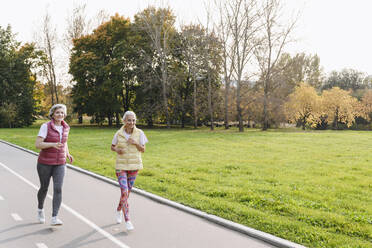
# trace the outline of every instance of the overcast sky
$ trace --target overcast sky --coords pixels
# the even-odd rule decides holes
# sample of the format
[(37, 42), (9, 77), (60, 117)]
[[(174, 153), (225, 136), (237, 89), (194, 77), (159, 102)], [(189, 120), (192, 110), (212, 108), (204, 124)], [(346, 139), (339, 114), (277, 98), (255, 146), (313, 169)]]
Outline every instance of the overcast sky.
[[(318, 54), (325, 72), (347, 68), (355, 69), (372, 75), (372, 35), (371, 28), (372, 18), (370, 13), (372, 9), (372, 0), (284, 0), (289, 14), (291, 10), (300, 9), (302, 13), (296, 29), (295, 36), (298, 41), (287, 48), (291, 53), (302, 52), (309, 54)], [(33, 34), (40, 25), (40, 21), (47, 7), (58, 30), (61, 35), (65, 28), (66, 18), (73, 8), (74, 0), (2, 0), (0, 8), (0, 26), (5, 27), (10, 24), (19, 41), (32, 41)], [(87, 3), (88, 16), (93, 16), (100, 10), (104, 9), (110, 14), (118, 13), (124, 16), (132, 18), (134, 14), (151, 4), (159, 5), (161, 1), (139, 0), (75, 0), (75, 3)], [(167, 1), (176, 14), (178, 22), (186, 24), (190, 22), (204, 19), (205, 14), (203, 0), (171, 0)]]

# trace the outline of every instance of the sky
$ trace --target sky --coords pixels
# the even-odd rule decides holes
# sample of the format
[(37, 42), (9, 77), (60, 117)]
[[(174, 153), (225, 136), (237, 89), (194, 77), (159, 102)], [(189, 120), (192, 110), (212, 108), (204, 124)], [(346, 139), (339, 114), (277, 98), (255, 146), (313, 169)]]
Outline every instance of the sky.
[[(319, 56), (321, 65), (325, 73), (335, 70), (340, 71), (345, 68), (354, 69), (372, 75), (372, 34), (370, 26), (372, 22), (370, 12), (372, 8), (372, 0), (283, 0), (286, 13), (290, 14), (299, 10), (301, 13), (293, 36), (297, 42), (289, 44), (286, 50), (292, 54), (300, 52)], [(92, 17), (100, 10), (104, 10), (111, 15), (117, 13), (132, 19), (134, 14), (142, 10), (150, 4), (158, 6), (165, 3), (169, 4), (177, 17), (178, 24), (186, 24), (205, 20), (205, 10), (203, 0), (171, 0), (167, 1), (135, 0), (58, 0), (2, 0), (0, 8), (0, 27), (5, 28), (9, 23), (14, 33), (17, 33), (17, 40), (24, 42), (33, 41), (33, 35), (39, 26), (42, 18), (47, 8), (51, 14), (52, 20), (60, 35), (64, 32), (67, 17), (72, 10), (75, 3), (86, 3), (88, 17)]]

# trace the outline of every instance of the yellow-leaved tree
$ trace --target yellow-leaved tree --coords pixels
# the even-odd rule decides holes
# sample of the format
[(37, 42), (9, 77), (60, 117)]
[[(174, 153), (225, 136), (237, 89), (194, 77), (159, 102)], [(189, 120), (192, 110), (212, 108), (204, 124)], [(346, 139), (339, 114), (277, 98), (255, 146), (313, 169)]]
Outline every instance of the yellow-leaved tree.
[(361, 105), (359, 101), (355, 98), (351, 96), (351, 92), (349, 91), (343, 90), (338, 87), (334, 87), (331, 89), (323, 91), (322, 98), (322, 111), (324, 116), (325, 116), (328, 123), (332, 122), (332, 127), (339, 130), (339, 123), (343, 123), (350, 127), (354, 123), (357, 116), (363, 116)]
[(317, 93), (315, 89), (311, 86), (305, 83), (301, 83), (300, 85), (295, 88), (294, 92), (290, 94), (287, 101), (284, 106), (286, 115), (288, 120), (293, 123), (300, 124), (304, 131), (306, 126), (310, 126), (314, 127), (320, 121), (319, 117), (321, 112), (320, 111), (320, 97)]
[(370, 89), (365, 92), (361, 100), (363, 115), (364, 113), (363, 118), (364, 118), (369, 121), (371, 120), (372, 106), (372, 90)]

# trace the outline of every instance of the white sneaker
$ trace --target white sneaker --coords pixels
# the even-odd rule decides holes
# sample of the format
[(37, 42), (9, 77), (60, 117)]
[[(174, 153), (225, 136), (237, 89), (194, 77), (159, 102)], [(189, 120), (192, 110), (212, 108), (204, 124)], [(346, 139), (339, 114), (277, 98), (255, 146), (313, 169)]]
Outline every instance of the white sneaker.
[(122, 223), (122, 215), (123, 215), (122, 211), (116, 211), (116, 222), (119, 223), (117, 224)]
[(45, 216), (44, 209), (38, 209), (37, 212), (37, 216), (39, 223), (44, 224), (45, 222)]
[(64, 223), (62, 221), (55, 216), (56, 217), (52, 217), (51, 224), (53, 226), (61, 225)]
[(134, 228), (133, 224), (129, 221), (128, 221), (124, 224), (126, 225), (126, 229), (129, 231), (133, 230)]

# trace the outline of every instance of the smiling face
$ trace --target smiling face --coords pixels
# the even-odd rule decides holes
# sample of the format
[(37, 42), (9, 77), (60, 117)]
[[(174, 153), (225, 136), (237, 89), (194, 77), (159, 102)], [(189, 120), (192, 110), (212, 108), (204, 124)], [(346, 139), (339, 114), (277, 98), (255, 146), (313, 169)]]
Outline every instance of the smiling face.
[(64, 119), (65, 115), (63, 108), (59, 108), (55, 109), (55, 110), (52, 116), (53, 119), (58, 122), (62, 121)]
[(135, 116), (133, 115), (127, 115), (124, 121), (125, 123), (125, 127), (128, 128), (133, 128), (136, 122)]

